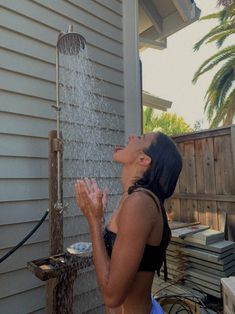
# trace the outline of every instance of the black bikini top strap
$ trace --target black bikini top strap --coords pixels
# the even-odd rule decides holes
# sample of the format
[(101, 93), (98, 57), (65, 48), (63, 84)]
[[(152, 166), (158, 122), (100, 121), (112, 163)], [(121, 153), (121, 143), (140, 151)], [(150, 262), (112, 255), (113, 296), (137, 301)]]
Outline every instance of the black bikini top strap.
[(142, 191), (150, 196), (154, 201), (161, 211), (163, 211), (162, 208), (161, 203), (160, 205), (160, 200), (158, 198), (153, 192), (149, 190), (144, 188), (139, 187), (134, 190), (133, 191), (133, 192)]
[(161, 211), (162, 212), (163, 222), (163, 232), (162, 239), (160, 245), (161, 247), (164, 244), (166, 236), (167, 236), (168, 230), (166, 229), (169, 229), (168, 221), (167, 216), (165, 210), (163, 206), (161, 206), (160, 201), (156, 195), (151, 191), (147, 189), (143, 188), (138, 188), (134, 190), (133, 191), (133, 192), (142, 191), (150, 196)]

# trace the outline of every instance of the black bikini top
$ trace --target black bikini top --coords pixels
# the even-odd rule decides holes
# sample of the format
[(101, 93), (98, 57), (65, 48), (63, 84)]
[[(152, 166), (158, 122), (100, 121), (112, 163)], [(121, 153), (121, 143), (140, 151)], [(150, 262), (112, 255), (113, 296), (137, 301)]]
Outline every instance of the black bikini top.
[[(155, 246), (146, 244), (142, 259), (139, 266), (138, 271), (157, 271), (158, 276), (160, 276), (160, 270), (164, 262), (164, 278), (166, 281), (167, 277), (166, 254), (166, 249), (169, 243), (171, 235), (171, 232), (169, 227), (165, 210), (160, 205), (160, 203), (156, 196), (150, 191), (145, 189), (140, 190), (146, 193), (153, 199), (155, 203), (161, 210), (163, 218), (163, 233), (161, 242), (159, 246)], [(106, 227), (104, 231), (104, 241), (108, 255), (111, 257), (112, 253), (113, 246), (117, 235)], [(139, 191), (139, 189), (132, 192)]]

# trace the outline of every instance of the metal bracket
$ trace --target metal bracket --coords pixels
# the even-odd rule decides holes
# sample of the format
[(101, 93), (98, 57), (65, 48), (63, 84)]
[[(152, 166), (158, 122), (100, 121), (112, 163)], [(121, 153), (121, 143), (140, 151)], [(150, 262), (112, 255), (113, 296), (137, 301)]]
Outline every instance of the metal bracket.
[(60, 214), (65, 210), (68, 208), (69, 204), (70, 203), (65, 203), (64, 205), (61, 201), (57, 201), (54, 205), (54, 207)]
[(58, 151), (62, 152), (63, 150), (63, 141), (62, 139), (54, 138), (52, 141), (52, 148), (54, 152), (58, 152)]

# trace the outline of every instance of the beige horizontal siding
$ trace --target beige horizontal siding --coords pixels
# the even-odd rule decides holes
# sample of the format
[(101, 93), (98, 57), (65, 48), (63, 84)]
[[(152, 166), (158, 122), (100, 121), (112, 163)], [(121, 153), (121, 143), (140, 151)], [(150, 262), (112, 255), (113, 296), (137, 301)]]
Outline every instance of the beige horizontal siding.
[[(50, 63), (55, 63), (55, 47), (49, 43), (43, 43), (36, 38), (32, 38), (22, 33), (17, 33), (12, 29), (3, 28), (1, 32), (1, 40), (2, 46), (9, 50), (17, 51), (23, 55), (29, 56)], [(122, 59), (118, 56), (113, 55), (108, 52), (91, 45), (87, 44), (88, 53), (90, 60), (97, 64), (100, 64), (123, 73), (123, 66)]]
[(1, 112), (13, 113), (26, 116), (40, 118), (48, 120), (49, 119), (55, 121), (55, 110), (51, 106), (55, 104), (53, 101), (49, 101), (38, 98), (31, 97), (31, 96), (19, 94), (7, 91), (1, 91), (0, 100), (1, 105), (0, 108)]
[[(48, 163), (47, 159), (29, 158), (4, 157), (0, 157), (0, 171), (2, 179), (48, 179)], [(98, 167), (102, 167), (102, 169), (105, 169), (104, 177), (115, 178), (119, 176), (119, 169), (106, 161), (98, 162), (94, 163), (94, 161), (87, 161), (86, 164), (88, 168), (87, 177), (101, 177)], [(71, 168), (76, 170), (77, 173), (82, 173), (84, 166), (83, 160), (75, 160), (64, 160), (64, 174), (68, 173)]]
[[(40, 200), (28, 201), (16, 201), (0, 202), (0, 209), (1, 217), (0, 226), (8, 225), (13, 224), (19, 223), (31, 222), (35, 223), (40, 220), (43, 215), (48, 207), (48, 199), (42, 200), (41, 198)], [(66, 203), (69, 203), (69, 207), (64, 213), (64, 217), (69, 217), (75, 214), (81, 214), (75, 205), (74, 197), (65, 197), (64, 199)], [(114, 209), (119, 199), (119, 195), (109, 195), (109, 200), (107, 208), (108, 213)]]
[[(44, 179), (9, 179), (1, 180), (0, 178), (0, 183), (2, 187), (0, 191), (0, 198), (2, 202), (17, 200), (19, 201), (28, 200), (33, 200), (46, 199), (48, 196), (48, 180)], [(100, 185), (102, 189), (103, 188), (108, 186), (111, 194), (117, 194), (121, 192), (121, 189), (119, 185), (119, 179), (117, 178), (112, 179), (108, 178), (107, 179), (103, 179)], [(66, 197), (73, 197), (73, 190), (69, 193), (63, 195)], [(73, 182), (73, 180), (70, 181), (72, 182), (68, 182), (69, 184)], [(14, 191), (14, 195), (13, 192), (9, 193), (9, 191)], [(65, 185), (67, 180), (64, 180)]]
[[(121, 43), (122, 43), (122, 33), (121, 29), (113, 24), (112, 17), (117, 17), (111, 12), (108, 13), (109, 21), (108, 23), (102, 20), (95, 15), (91, 14), (91, 11), (80, 10), (88, 5), (71, 6), (70, 2), (62, 1), (33, 1), (21, 0), (21, 2), (11, 1), (7, 1), (6, 8), (11, 10), (21, 15), (39, 22), (41, 24), (51, 27), (55, 28), (60, 29), (62, 23), (62, 19), (66, 22), (71, 21), (84, 26), (102, 35), (110, 38)], [(95, 31), (91, 27), (91, 25), (96, 25)], [(97, 5), (97, 7), (100, 12), (103, 11)], [(90, 8), (93, 6), (88, 4)]]
[[(0, 241), (0, 249), (14, 247), (19, 241), (19, 239), (23, 239), (25, 235), (29, 233), (35, 225), (35, 223), (31, 223), (16, 224), (13, 226), (10, 225), (2, 226), (0, 228), (2, 235)], [(88, 229), (87, 228), (87, 224), (85, 219), (83, 215), (71, 217), (64, 219), (64, 237), (71, 237), (75, 235), (79, 232), (79, 234), (86, 234)], [(48, 239), (48, 221), (46, 220), (34, 234), (31, 238), (27, 240), (27, 244), (29, 244), (47, 241)]]
[[(28, 136), (40, 138), (48, 138), (48, 131), (55, 129), (55, 123), (54, 121), (31, 117), (30, 118), (26, 116), (13, 114), (9, 113), (1, 113), (0, 118), (0, 133), (5, 134), (12, 134)], [(110, 138), (112, 138), (112, 144), (117, 145), (123, 142), (123, 136), (124, 130), (110, 129), (103, 128), (97, 128), (97, 144), (110, 144)], [(82, 136), (88, 134), (85, 132), (89, 131), (92, 126), (85, 126), (81, 128), (81, 134), (74, 134), (71, 136), (71, 140), (77, 141), (81, 142), (84, 137)]]
[(43, 179), (48, 178), (48, 163), (47, 159), (43, 159), (35, 158), (34, 159), (28, 158), (22, 158), (11, 156), (12, 157), (6, 156), (8, 157), (0, 157), (0, 168), (1, 178), (4, 179), (9, 179), (13, 178), (16, 179), (23, 178), (27, 178), (32, 179), (30, 178)]
[[(58, 37), (58, 33), (62, 30), (66, 30), (70, 20), (71, 25), (71, 19), (67, 19), (67, 22), (62, 16), (63, 24), (61, 20), (60, 28), (52, 27), (43, 23), (40, 23), (32, 19), (25, 16), (19, 14), (7, 8), (2, 8), (1, 20), (5, 28), (12, 30), (16, 29), (20, 33), (32, 38), (36, 38), (37, 40), (41, 42), (55, 47)], [(87, 28), (82, 25), (78, 25), (79, 33), (84, 36), (86, 40), (89, 44), (102, 49), (117, 56), (122, 57), (122, 43), (102, 35), (95, 31)], [(55, 10), (55, 7), (61, 7), (61, 4), (53, 1), (45, 1), (48, 7), (52, 6)], [(27, 27), (29, 22), (33, 27)], [(53, 12), (56, 16), (57, 16), (57, 12)], [(50, 19), (46, 21), (50, 24)], [(58, 13), (58, 19), (61, 17)], [(73, 24), (75, 24), (72, 19)]]
[[(48, 254), (48, 242), (39, 242), (41, 243), (36, 243), (30, 244), (28, 243), (19, 249), (6, 260), (6, 262), (3, 262), (1, 266), (0, 271), (2, 273), (12, 272), (17, 270), (20, 269), (24, 269), (27, 264), (28, 261), (37, 259), (39, 255), (41, 257), (46, 257)], [(6, 249), (2, 250), (2, 255), (3, 255), (10, 249)]]
[(1, 274), (0, 296), (0, 299), (3, 298), (7, 297), (11, 295), (14, 295), (23, 291), (26, 291), (30, 289), (34, 289), (43, 286), (43, 285), (42, 281), (37, 278), (30, 272), (25, 268), (16, 271), (8, 272), (4, 274)]
[(48, 151), (48, 140), (45, 138), (34, 137), (30, 137), (22, 135), (14, 134), (0, 134), (0, 139), (1, 143), (0, 148), (0, 155), (3, 156), (8, 156), (31, 157), (36, 157), (47, 158), (48, 154), (47, 149)]
[[(95, 289), (88, 292), (78, 295), (74, 298), (74, 312), (77, 314), (81, 314), (88, 311), (101, 305), (102, 302), (99, 290)], [(89, 299), (89, 303), (88, 301)]]
[[(55, 101), (55, 83), (51, 81), (33, 77), (29, 75), (19, 73), (7, 70), (0, 70), (1, 77), (0, 82), (2, 89), (7, 91), (9, 90), (18, 93), (41, 98), (49, 100)], [(100, 89), (103, 95), (108, 98), (116, 100), (122, 102), (123, 100), (123, 88), (119, 86), (112, 84), (108, 82), (102, 82), (102, 85)]]
[[(30, 136), (26, 136), (12, 133), (14, 134), (0, 134), (1, 145), (0, 146), (0, 156), (15, 156), (22, 157), (43, 158), (47, 158), (48, 154), (47, 150), (48, 146), (47, 138), (42, 138)], [(74, 141), (67, 145), (68, 149), (67, 151), (64, 151), (64, 158), (66, 159), (70, 157), (78, 159), (84, 159), (84, 151), (82, 150), (84, 143)], [(100, 144), (101, 149), (100, 153), (100, 157), (104, 160), (110, 156), (114, 147), (115, 143), (110, 144), (108, 143)], [(72, 149), (72, 147), (78, 144), (79, 150), (76, 154)], [(96, 159), (95, 152), (93, 149), (90, 156)], [(72, 146), (70, 152), (70, 145)]]
[(0, 179), (0, 183), (1, 187), (0, 192), (0, 196), (1, 202), (13, 201), (16, 200), (20, 201), (27, 200), (32, 200), (47, 199), (48, 197), (48, 180), (44, 179), (38, 179), (40, 180), (34, 179)]
[[(18, 243), (36, 224), (41, 218), (48, 206), (48, 132), (56, 127), (55, 110), (51, 107), (56, 101), (55, 66), (55, 47), (59, 32), (67, 30), (69, 24), (73, 24), (75, 30), (85, 37), (87, 44), (88, 56), (92, 63), (96, 72), (95, 76), (100, 82), (99, 89), (104, 101), (97, 111), (97, 118), (100, 122), (97, 127), (103, 168), (107, 168), (103, 179), (93, 164), (87, 174), (96, 177), (102, 187), (109, 186), (110, 198), (106, 214), (110, 215), (118, 200), (120, 193), (119, 172), (109, 161), (115, 144), (122, 144), (124, 140), (124, 109), (123, 105), (124, 91), (122, 13), (122, 2), (115, 0), (88, 0), (39, 0), (27, 1), (2, 0), (1, 21), (2, 26), (1, 39), (2, 48), (0, 71), (0, 83), (2, 91), (0, 99), (0, 248), (2, 256)], [(26, 267), (28, 261), (48, 256), (48, 217), (34, 235), (6, 261), (0, 265), (0, 312), (6, 314), (46, 313), (44, 283), (37, 279)], [(69, 203), (69, 207), (64, 213), (64, 228), (65, 248), (72, 243), (79, 241), (89, 241), (88, 227), (84, 217), (75, 204), (72, 187), (74, 180), (69, 174), (68, 158), (76, 159), (77, 173), (82, 173), (82, 161), (85, 157), (83, 148), (85, 144), (81, 139), (82, 134), (72, 138), (64, 155), (64, 200)], [(95, 278), (94, 269), (86, 274), (80, 275), (75, 284), (75, 313), (102, 313), (102, 303)], [(78, 117), (76, 123), (84, 129), (82, 118)], [(90, 159), (97, 160), (95, 149), (90, 155)], [(78, 153), (73, 152), (71, 145), (78, 145)]]
[[(0, 132), (3, 134), (15, 134), (34, 137), (43, 138), (47, 138), (49, 130), (55, 129), (55, 121), (47, 119), (42, 119), (42, 118), (16, 114), (14, 113), (2, 112), (0, 118)], [(110, 125), (108, 120), (101, 119), (102, 117), (102, 113), (99, 120), (101, 124), (96, 126), (97, 138), (97, 144), (109, 144), (110, 137), (114, 138), (113, 144), (116, 145), (121, 143), (121, 138), (124, 132), (122, 129), (119, 129), (120, 123)], [(71, 141), (79, 141), (78, 145), (84, 141), (83, 135), (88, 131), (93, 128), (92, 122), (90, 125), (84, 125), (82, 118), (78, 117), (77, 121), (73, 121), (81, 130), (80, 134), (75, 134), (71, 135)], [(11, 126), (8, 124), (12, 122)], [(43, 126), (45, 129), (41, 130)]]
[[(49, 249), (48, 248), (48, 241), (43, 241), (45, 242), (31, 242), (33, 243), (26, 242), (26, 244), (19, 249), (7, 259), (7, 262), (2, 262), (0, 270), (0, 274), (16, 271), (22, 269), (24, 269), (28, 262), (39, 258), (47, 257)], [(74, 243), (80, 241), (89, 241), (89, 236), (88, 232), (83, 234), (77, 235), (77, 234), (66, 238), (64, 245), (65, 250), (72, 243)], [(7, 249), (2, 249), (1, 252), (2, 256), (8, 252), (10, 248), (5, 248)]]
[(35, 311), (30, 312), (27, 314), (47, 314), (46, 307), (45, 309), (44, 307), (40, 309)]
[[(0, 307), (1, 313), (8, 314), (24, 314), (28, 313), (35, 312), (37, 311), (37, 314), (46, 314), (46, 312), (43, 308), (45, 307), (45, 290), (44, 286), (36, 288), (13, 295), (11, 295), (5, 298), (1, 299), (0, 300)], [(41, 313), (37, 310), (43, 309)], [(14, 277), (13, 280), (16, 284)], [(24, 278), (21, 279), (24, 281)]]
[(120, 14), (118, 15), (122, 16), (122, 6), (119, 1), (113, 0), (94, 0), (98, 3), (109, 9), (117, 14)]
[(53, 121), (38, 118), (32, 117), (27, 117), (27, 116), (5, 113), (2, 112), (0, 116), (0, 133), (5, 134), (12, 134), (28, 136), (36, 137), (41, 138), (47, 138), (49, 130), (54, 129), (55, 129), (55, 122)]
[(0, 226), (3, 225), (7, 225), (19, 223), (30, 222), (36, 222), (40, 220), (48, 206), (48, 201), (46, 198), (45, 200), (39, 199), (41, 200), (27, 201), (17, 201), (17, 200), (5, 202), (0, 202), (0, 213), (1, 217)]
[(87, 272), (86, 270), (81, 272), (81, 274), (79, 274), (74, 283), (74, 295), (87, 293), (91, 290), (95, 290), (98, 286), (96, 280), (94, 280), (95, 274), (94, 267), (90, 267)]
[[(58, 12), (63, 15), (64, 14), (68, 13), (68, 10), (72, 10), (77, 9), (76, 13), (80, 12), (81, 13), (85, 12), (97, 18), (102, 21), (106, 22), (112, 26), (118, 28), (116, 29), (122, 30), (123, 25), (122, 24), (122, 17), (116, 12), (102, 6), (96, 1), (86, 1), (72, 0), (63, 1), (65, 5), (59, 7), (58, 5), (57, 9), (57, 13)], [(38, 4), (43, 5), (47, 7), (48, 8), (54, 9), (53, 2), (54, 1), (38, 0), (33, 0)], [(80, 20), (78, 16), (72, 15), (73, 18), (80, 24)], [(104, 32), (106, 31), (101, 29), (101, 33), (106, 33)], [(92, 27), (90, 25), (87, 25), (88, 29)], [(95, 21), (95, 26), (97, 22), (98, 21)], [(62, 1), (60, 1), (61, 5)], [(71, 6), (68, 5), (70, 4)]]
[[(43, 215), (48, 207), (48, 199), (39, 199), (41, 200), (26, 201), (28, 200), (19, 201), (17, 200), (5, 202), (0, 202), (0, 209), (1, 217), (0, 226), (14, 224), (18, 223), (19, 224), (27, 222), (33, 222), (35, 223), (40, 220)], [(75, 203), (74, 197), (64, 197), (64, 202), (69, 203), (69, 207), (64, 213), (64, 217), (70, 217), (75, 215), (73, 214), (81, 214), (77, 207)], [(106, 211), (109, 212), (115, 207), (119, 199), (119, 195), (115, 194), (109, 194), (109, 200)]]
[[(23, 74), (44, 80), (54, 82), (56, 73), (55, 72), (55, 63), (51, 63), (43, 61), (21, 54), (18, 52), (13, 52), (10, 50), (2, 49), (1, 56), (1, 68), (4, 69), (13, 71), (18, 73)], [(122, 87), (123, 87), (123, 77), (122, 72), (114, 70), (104, 66), (95, 63), (94, 67), (94, 71), (97, 73), (96, 78), (103, 81)]]
[[(50, 101), (40, 98), (36, 98), (32, 96), (15, 93), (11, 91), (1, 91), (0, 98), (0, 104), (1, 102), (0, 111), (2, 112), (15, 113), (26, 116), (46, 119), (55, 120), (55, 110), (51, 106), (55, 104), (55, 101)], [(120, 105), (121, 103), (117, 101), (109, 99), (109, 100), (104, 98), (104, 101), (106, 101), (106, 105), (101, 103), (100, 112), (107, 118), (103, 121), (102, 119), (103, 126), (110, 127), (117, 127), (121, 130), (124, 130), (124, 122), (123, 109)], [(97, 114), (99, 117), (99, 113), (97, 110)], [(112, 123), (112, 125), (108, 124)]]

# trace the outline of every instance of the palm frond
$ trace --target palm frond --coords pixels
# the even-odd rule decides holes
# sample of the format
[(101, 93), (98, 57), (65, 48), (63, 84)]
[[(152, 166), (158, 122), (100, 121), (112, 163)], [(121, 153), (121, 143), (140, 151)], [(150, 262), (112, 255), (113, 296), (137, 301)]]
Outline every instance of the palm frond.
[(194, 52), (199, 50), (203, 43), (205, 43), (207, 39), (217, 34), (221, 31), (221, 26), (219, 25), (217, 26), (212, 29), (204, 36), (193, 46), (193, 50)]
[(207, 113), (209, 121), (210, 121), (214, 113), (214, 112), (219, 111), (223, 103), (225, 102), (228, 95), (233, 87), (233, 81), (235, 80), (235, 76), (233, 73), (229, 73), (222, 78), (219, 83), (217, 81), (216, 84), (218, 87), (214, 88), (214, 87), (210, 85), (207, 91), (206, 96), (206, 101), (204, 107), (204, 113), (207, 109)]
[(233, 58), (229, 58), (225, 64), (221, 67), (220, 68), (216, 73), (213, 78), (211, 83), (212, 87), (212, 88), (217, 89), (221, 87), (223, 85), (225, 78), (234, 72), (234, 67), (235, 57), (231, 57)]
[(223, 9), (215, 13), (209, 14), (200, 18), (199, 21), (205, 20), (216, 19), (220, 19), (225, 16), (225, 11), (227, 10)]
[(233, 57), (235, 53), (235, 45), (233, 45), (225, 48), (212, 56), (203, 62), (201, 66), (199, 68), (195, 73), (191, 82), (195, 84), (200, 76), (211, 69), (220, 62), (231, 56)]
[(235, 29), (234, 26), (230, 25), (229, 29), (223, 31), (218, 34), (213, 35), (211, 38), (206, 41), (206, 43), (210, 43), (214, 41), (216, 41), (216, 44), (218, 48), (220, 48), (227, 37), (235, 33)]
[(206, 100), (204, 107), (204, 112), (207, 112), (207, 117), (209, 122), (211, 122), (212, 118), (213, 117), (215, 113), (220, 111), (223, 104), (226, 100), (230, 91), (232, 87), (233, 89), (233, 83), (235, 79), (235, 75), (232, 68), (227, 65), (227, 67), (223, 67), (217, 72), (212, 81), (207, 91), (205, 96)]
[(226, 28), (225, 29), (226, 24), (231, 24), (231, 27), (235, 27), (234, 26), (233, 16), (235, 15), (235, 5), (233, 6), (231, 6), (229, 10), (225, 9), (222, 10), (218, 12), (202, 17), (200, 20), (207, 20), (214, 19), (218, 19), (219, 23), (220, 24), (215, 27), (209, 32), (200, 40), (194, 45), (193, 50), (196, 51), (197, 51), (206, 40), (214, 35), (218, 34), (221, 31), (225, 30)]
[(210, 121), (208, 122), (210, 122), (210, 126), (208, 127), (213, 128), (219, 127), (218, 126), (223, 120), (226, 115), (226, 105), (222, 108), (221, 108), (220, 112), (217, 112), (213, 119)]
[[(233, 58), (228, 59), (226, 63), (216, 72), (211, 82), (211, 85), (212, 89), (217, 89), (221, 87), (221, 80), (222, 82), (224, 77), (225, 77), (228, 75), (233, 74), (233, 66), (235, 61), (235, 57), (231, 57)], [(222, 83), (223, 86), (223, 81)]]
[(225, 125), (232, 124), (235, 114), (235, 87), (228, 97), (221, 107), (219, 111), (216, 112), (215, 116), (211, 122), (210, 127), (215, 128), (213, 127), (217, 127), (219, 123), (223, 121), (223, 125)]
[(233, 81), (234, 75), (233, 67), (234, 61), (234, 57), (233, 59), (229, 59), (216, 73), (213, 78), (207, 91), (207, 94), (211, 92), (211, 91), (215, 91), (216, 93), (220, 93), (220, 91), (223, 87), (226, 81), (229, 79)]
[(227, 97), (228, 99), (228, 93), (229, 95), (230, 91), (233, 87), (233, 82), (235, 82), (235, 75), (232, 70), (230, 74), (230, 75), (227, 76), (227, 79), (224, 85), (221, 89), (221, 91), (219, 97), (219, 101), (221, 104), (225, 102), (226, 100)]
[(234, 4), (234, 0), (217, 0), (217, 5), (219, 6), (223, 6), (227, 8), (228, 8)]
[[(218, 75), (218, 73), (216, 78), (214, 78), (209, 87), (206, 94), (206, 102), (204, 108), (204, 112), (207, 111), (207, 117), (209, 122), (211, 122), (214, 115), (217, 115), (222, 109), (228, 98), (231, 93), (231, 89), (232, 89), (232, 93), (235, 89), (233, 85), (233, 84), (235, 80), (235, 75), (232, 69), (229, 70), (231, 71), (224, 72), (223, 75)], [(223, 72), (221, 70), (217, 72)]]

